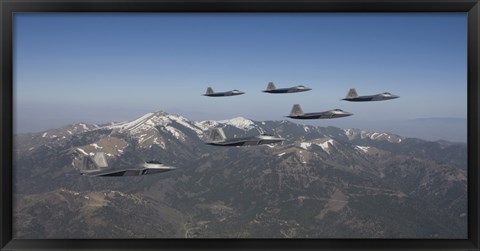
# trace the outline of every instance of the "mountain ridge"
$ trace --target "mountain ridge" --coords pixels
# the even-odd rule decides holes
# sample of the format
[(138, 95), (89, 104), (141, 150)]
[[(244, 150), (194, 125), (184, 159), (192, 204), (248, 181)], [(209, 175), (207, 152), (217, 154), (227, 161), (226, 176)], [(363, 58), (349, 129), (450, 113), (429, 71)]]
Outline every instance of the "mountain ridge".
[[(94, 214), (80, 206), (86, 201), (77, 196), (66, 196), (67, 200), (63, 205), (78, 205), (75, 209), (71, 207), (62, 208), (67, 215), (85, 215), (72, 219), (66, 217), (57, 219), (55, 225), (73, 226), (87, 215), (94, 218), (88, 231), (69, 230), (73, 238), (90, 237), (94, 232), (105, 238), (125, 237), (186, 238), (209, 237), (324, 238), (463, 238), (466, 233), (466, 145), (406, 138), (394, 134), (296, 124), (289, 121), (255, 121), (240, 117), (218, 121), (191, 121), (179, 115), (173, 115), (161, 111), (146, 114), (134, 120), (109, 124), (77, 126), (81, 131), (70, 134), (67, 127), (65, 137), (48, 137), (50, 131), (16, 137), (14, 179), (16, 196), (28, 206), (14, 205), (14, 212), (20, 224), (15, 236), (32, 238), (57, 237), (69, 237), (57, 231), (55, 227), (39, 228), (39, 224), (50, 222), (47, 216), (63, 207), (49, 205), (59, 196), (68, 191), (85, 195), (92, 194), (100, 201), (109, 200)], [(147, 160), (156, 159), (179, 168), (165, 174), (110, 179), (80, 176), (78, 169), (82, 157), (102, 150), (113, 168), (118, 168)], [(274, 134), (287, 139), (280, 144), (240, 147), (217, 147), (203, 144), (209, 130), (217, 126), (223, 127), (228, 138), (263, 133)], [(148, 226), (135, 226), (132, 231), (125, 227), (125, 222), (112, 222), (110, 215), (117, 217), (134, 198), (148, 202), (149, 217), (157, 217), (155, 224), (165, 225), (164, 231), (155, 232)], [(100, 191), (119, 193), (130, 196), (131, 200), (121, 196), (104, 197)], [(35, 220), (38, 224), (32, 225), (18, 217)], [(146, 220), (137, 219), (139, 224), (148, 224)]]

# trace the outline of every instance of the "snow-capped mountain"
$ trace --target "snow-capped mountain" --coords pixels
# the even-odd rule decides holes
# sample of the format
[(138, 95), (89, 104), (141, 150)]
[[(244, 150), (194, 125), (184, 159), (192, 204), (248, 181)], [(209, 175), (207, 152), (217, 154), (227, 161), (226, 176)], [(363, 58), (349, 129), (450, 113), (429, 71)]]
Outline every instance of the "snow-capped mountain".
[(351, 140), (358, 139), (367, 139), (379, 141), (386, 141), (394, 143), (400, 143), (404, 138), (400, 136), (392, 134), (386, 133), (372, 132), (364, 131), (357, 129), (349, 129), (345, 130), (345, 132), (346, 136)]
[[(446, 237), (463, 238), (466, 232), (466, 145), (443, 142), (431, 142), (380, 132), (301, 125), (288, 121), (256, 121), (241, 117), (217, 121), (192, 121), (182, 116), (159, 112), (152, 112), (130, 121), (100, 125), (79, 124), (32, 134), (16, 135), (15, 140), (15, 188), (23, 204), (13, 209), (20, 225), (16, 232), (18, 237), (45, 238), (66, 237), (65, 226), (78, 235), (74, 238), (95, 236), (100, 238), (159, 237), (367, 237), (441, 238)], [(78, 170), (82, 157), (99, 151), (105, 152), (110, 165), (115, 168), (147, 160), (157, 160), (178, 167), (174, 172), (137, 178), (118, 178), (106, 179), (80, 176)], [(229, 138), (268, 133), (287, 138), (283, 143), (242, 147), (219, 147), (204, 144), (211, 128), (222, 127)], [(122, 222), (121, 218), (110, 219), (144, 206), (148, 209), (149, 217), (136, 217), (134, 221)], [(141, 233), (153, 229), (146, 219), (156, 217), (155, 227), (165, 226), (157, 235)], [(53, 220), (45, 215), (52, 215), (53, 211), (79, 217), (58, 217)], [(89, 222), (88, 231), (78, 232), (73, 227)], [(122, 224), (134, 224), (140, 224), (130, 228)], [(142, 203), (136, 206), (128, 207), (129, 203)]]

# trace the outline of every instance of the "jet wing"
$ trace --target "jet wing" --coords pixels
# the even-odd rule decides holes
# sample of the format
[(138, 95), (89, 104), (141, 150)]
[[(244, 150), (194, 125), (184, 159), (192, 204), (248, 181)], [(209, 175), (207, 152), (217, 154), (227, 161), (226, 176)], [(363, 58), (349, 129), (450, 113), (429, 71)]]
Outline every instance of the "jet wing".
[(211, 143), (211, 144), (219, 146), (241, 146), (245, 145), (247, 141), (243, 140), (229, 140), (227, 141), (217, 142)]
[(223, 141), (209, 142), (208, 144), (220, 146), (235, 146), (252, 145), (257, 143), (255, 142), (259, 141), (255, 138), (253, 137), (250, 137), (246, 138), (240, 138), (228, 139)]
[(83, 175), (94, 176), (110, 177), (115, 176), (137, 176), (151, 174), (160, 173), (174, 170), (175, 168), (162, 169), (154, 168), (144, 168), (142, 169), (128, 169), (116, 170), (104, 171), (96, 173), (85, 174)]
[(96, 172), (84, 173), (82, 173), (82, 175), (91, 176), (136, 176), (144, 174), (144, 170), (142, 169), (114, 169), (112, 170), (104, 170)]
[(95, 175), (98, 176), (137, 176), (142, 174), (142, 170), (121, 170), (120, 171), (116, 171), (106, 172), (101, 174)]

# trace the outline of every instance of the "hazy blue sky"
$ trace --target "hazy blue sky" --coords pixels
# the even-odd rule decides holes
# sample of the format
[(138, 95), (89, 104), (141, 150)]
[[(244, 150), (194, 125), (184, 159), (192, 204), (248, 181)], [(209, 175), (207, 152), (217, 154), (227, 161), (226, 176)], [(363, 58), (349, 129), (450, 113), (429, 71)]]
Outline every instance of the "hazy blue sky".
[[(161, 110), (182, 115), (192, 120), (225, 119), (241, 116), (256, 120), (283, 120), (294, 103), (300, 103), (305, 113), (339, 108), (354, 113), (352, 117), (330, 120), (300, 122), (314, 125), (365, 128), (374, 128), (384, 124), (379, 130), (388, 131), (390, 126), (421, 118), (467, 118), (467, 82), (466, 13), (433, 14), (164, 14), (24, 14), (14, 15), (14, 96), (18, 131), (38, 131), (78, 122), (105, 122), (129, 120), (148, 112)], [(355, 103), (340, 101), (351, 87), (355, 87), (360, 95), (387, 91), (402, 96), (394, 101)], [(277, 95), (262, 93), (270, 80), (280, 87), (303, 84), (314, 89), (304, 93)], [(236, 89), (246, 92), (245, 95), (226, 98), (212, 98), (201, 96), (209, 85), (216, 91)], [(461, 134), (466, 136), (466, 126)]]

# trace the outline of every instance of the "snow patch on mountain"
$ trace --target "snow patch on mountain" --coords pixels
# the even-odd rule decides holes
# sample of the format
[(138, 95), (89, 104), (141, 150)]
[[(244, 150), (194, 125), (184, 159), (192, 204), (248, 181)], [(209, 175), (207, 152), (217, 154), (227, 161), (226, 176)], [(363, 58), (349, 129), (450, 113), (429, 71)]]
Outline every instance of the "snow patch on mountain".
[(300, 142), (300, 147), (307, 150), (310, 149), (310, 148), (312, 144), (313, 143), (307, 142), (302, 142), (301, 144)]
[(304, 149), (307, 150), (311, 149), (312, 145), (316, 145), (320, 147), (325, 151), (330, 154), (331, 146), (335, 145), (334, 144), (334, 140), (333, 139), (329, 139), (325, 141), (322, 138), (320, 141), (318, 140), (319, 139), (308, 142), (301, 142), (299, 146)]
[(170, 126), (165, 126), (165, 129), (170, 133), (177, 139), (184, 142), (185, 140), (185, 136), (186, 138), (185, 134), (174, 127)]
[(147, 113), (139, 118), (129, 122), (123, 122), (109, 126), (106, 127), (108, 128), (115, 129), (119, 129), (120, 131), (121, 132), (129, 130), (129, 131), (134, 132), (139, 129), (146, 129), (151, 127), (155, 125), (154, 121), (150, 120), (153, 117), (154, 113)]
[(386, 136), (389, 136), (385, 133), (380, 133), (374, 132), (374, 133), (370, 135), (370, 139), (374, 139), (373, 140)]
[(167, 114), (163, 112), (156, 112), (154, 113), (148, 113), (135, 120), (128, 122), (123, 122), (106, 126), (106, 128), (114, 129), (120, 132), (127, 132), (136, 136), (141, 147), (151, 147), (155, 144), (164, 149), (166, 148), (165, 142), (163, 142), (162, 137), (158, 129), (159, 129), (170, 134), (180, 141), (186, 141), (186, 136), (183, 132), (171, 125), (173, 121), (193, 131), (198, 135), (203, 134), (203, 131), (196, 127), (191, 125), (188, 120), (181, 116)]
[(197, 121), (193, 122), (195, 126), (199, 128), (203, 131), (211, 130), (213, 128), (221, 124), (216, 121), (208, 120), (204, 120), (206, 121)]
[(78, 124), (85, 130), (89, 130), (89, 128), (83, 123)]
[(76, 149), (85, 155), (90, 155), (86, 152), (82, 149), (82, 148), (78, 148)]
[(363, 139), (367, 139), (379, 141), (380, 140), (384, 140), (393, 143), (399, 143), (401, 142), (403, 138), (397, 135), (381, 132), (383, 133), (377, 132), (370, 132), (357, 129), (348, 129), (344, 130), (345, 134), (348, 138), (350, 140), (359, 139), (357, 138)]
[(359, 145), (355, 146), (356, 148), (366, 153), (367, 153), (370, 148), (369, 146), (357, 146)]
[(233, 126), (241, 129), (248, 130), (254, 128), (255, 124), (252, 120), (247, 119), (243, 117), (238, 117), (228, 120), (223, 120), (217, 121), (220, 123)]
[(333, 145), (334, 141), (333, 139), (330, 139), (322, 143), (318, 144), (316, 144), (322, 148), (322, 149), (328, 153), (330, 153), (330, 144)]
[(167, 117), (172, 120), (185, 127), (194, 131), (197, 135), (201, 135), (203, 134), (203, 130), (201, 130), (197, 127), (196, 126), (192, 126), (187, 119), (181, 116), (172, 115), (168, 115)]
[(95, 144), (90, 144), (96, 149), (101, 149), (104, 147), (100, 147), (98, 144), (94, 143)]
[[(228, 125), (239, 128), (239, 129), (248, 130), (255, 128), (255, 123), (251, 120), (247, 119), (243, 117), (236, 117), (236, 118), (225, 120), (221, 120), (217, 121), (211, 120), (197, 121), (193, 122), (194, 125), (199, 128), (203, 131), (207, 131), (212, 129), (221, 125)], [(198, 131), (197, 134), (199, 134)]]
[(140, 137), (138, 141), (140, 144), (156, 136), (154, 135), (153, 135), (144, 134), (140, 135)]
[(164, 126), (168, 125), (173, 121), (174, 121), (185, 126), (191, 127), (186, 123), (184, 118), (180, 116), (174, 115), (169, 115), (165, 113), (161, 112), (154, 113), (148, 113), (132, 121), (128, 122), (122, 122), (111, 125), (107, 125), (106, 128), (115, 129), (121, 130), (119, 132), (129, 131), (134, 134), (151, 129), (157, 126)]
[[(159, 138), (161, 138), (161, 136), (157, 129), (151, 128), (143, 134), (141, 134), (138, 140), (139, 144), (142, 148), (151, 148), (154, 144), (158, 145), (162, 148), (165, 149), (165, 144), (161, 139), (159, 142)], [(162, 130), (164, 130), (163, 127)]]
[(162, 149), (166, 149), (166, 146), (164, 142), (160, 142), (159, 143), (158, 138), (155, 138), (153, 142), (155, 144), (159, 145)]

